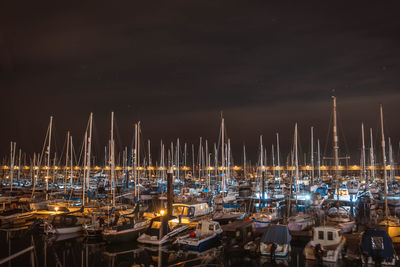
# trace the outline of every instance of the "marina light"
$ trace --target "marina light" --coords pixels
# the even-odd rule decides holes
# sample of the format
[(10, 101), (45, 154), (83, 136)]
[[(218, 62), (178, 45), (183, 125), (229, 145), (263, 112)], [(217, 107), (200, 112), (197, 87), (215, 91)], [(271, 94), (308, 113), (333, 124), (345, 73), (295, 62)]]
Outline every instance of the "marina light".
[(165, 212), (165, 210), (161, 210), (160, 212), (161, 216), (164, 216)]

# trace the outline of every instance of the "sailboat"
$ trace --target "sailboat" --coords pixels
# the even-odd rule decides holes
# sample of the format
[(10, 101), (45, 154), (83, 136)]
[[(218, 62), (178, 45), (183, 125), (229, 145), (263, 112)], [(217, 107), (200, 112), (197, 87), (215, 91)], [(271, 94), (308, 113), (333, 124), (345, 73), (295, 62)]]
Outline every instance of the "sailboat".
[[(134, 210), (132, 212), (120, 215), (124, 212), (122, 210), (114, 212), (114, 220), (111, 224), (104, 226), (102, 233), (102, 238), (108, 243), (123, 242), (132, 241), (136, 240), (139, 235), (144, 231), (149, 224), (149, 221), (144, 219), (140, 220), (136, 219), (138, 217), (139, 209), (139, 203), (136, 203)], [(115, 196), (115, 188), (116, 184), (115, 179), (115, 153), (114, 130), (114, 111), (111, 114), (110, 157), (110, 164), (111, 190), (112, 198), (111, 203), (114, 211), (116, 209)]]
[(334, 225), (338, 227), (345, 233), (353, 231), (356, 225), (356, 223), (353, 219), (348, 210), (344, 208), (339, 206), (339, 198), (348, 195), (344, 188), (339, 188), (340, 181), (339, 168), (339, 148), (338, 143), (337, 120), (336, 97), (332, 95), (333, 105), (333, 132), (334, 142), (333, 147), (334, 151), (335, 171), (335, 175), (334, 175), (336, 187), (336, 207), (333, 207), (328, 210), (327, 221)]
[(384, 184), (385, 206), (385, 216), (384, 220), (379, 223), (379, 228), (382, 228), (387, 231), (389, 235), (391, 238), (400, 236), (400, 222), (399, 218), (391, 216), (390, 216), (389, 212), (388, 203), (388, 185), (387, 180), (386, 163), (385, 140), (384, 133), (383, 112), (383, 108), (381, 104), (380, 109), (380, 118), (381, 134), (382, 152), (382, 156), (384, 180)]

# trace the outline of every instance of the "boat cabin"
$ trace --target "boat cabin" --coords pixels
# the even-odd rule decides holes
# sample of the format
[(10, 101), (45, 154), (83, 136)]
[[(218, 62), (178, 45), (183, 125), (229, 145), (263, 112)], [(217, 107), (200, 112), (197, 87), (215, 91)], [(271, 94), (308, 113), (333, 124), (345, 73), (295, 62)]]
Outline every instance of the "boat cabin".
[(195, 232), (196, 236), (200, 236), (209, 235), (216, 233), (222, 233), (222, 230), (218, 222), (212, 221), (203, 220), (198, 223), (197, 227)]
[(332, 227), (328, 226), (322, 226), (318, 227), (315, 227), (313, 231), (313, 241), (317, 244), (321, 244), (322, 246), (326, 246), (335, 245), (341, 242), (342, 237), (340, 233), (341, 229), (339, 228)]
[(195, 204), (173, 204), (173, 216), (180, 216), (182, 217), (193, 218), (206, 215), (210, 213), (211, 211), (207, 203), (199, 203)]
[(231, 223), (226, 225), (222, 225), (223, 232), (223, 236), (227, 237), (227, 240), (229, 240), (229, 245), (237, 245), (241, 246), (253, 240), (255, 236), (253, 222), (243, 221), (235, 221)]

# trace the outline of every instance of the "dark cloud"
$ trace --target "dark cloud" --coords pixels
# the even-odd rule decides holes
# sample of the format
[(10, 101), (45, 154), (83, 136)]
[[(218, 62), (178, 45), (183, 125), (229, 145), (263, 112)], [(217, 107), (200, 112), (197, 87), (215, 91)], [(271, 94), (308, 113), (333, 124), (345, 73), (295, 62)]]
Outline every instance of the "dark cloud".
[(67, 129), (71, 129), (79, 144), (90, 111), (95, 113), (97, 151), (101, 152), (108, 136), (109, 111), (116, 110), (121, 146), (130, 144), (133, 122), (142, 120), (144, 135), (158, 144), (161, 138), (167, 141), (180, 137), (190, 142), (198, 142), (198, 136), (207, 137), (214, 142), (218, 135), (220, 110), (224, 112), (237, 159), (244, 141), (251, 149), (254, 158), (259, 134), (265, 134), (265, 143), (271, 144), (277, 131), (281, 133), (282, 146), (286, 151), (290, 148), (294, 123), (299, 122), (304, 152), (308, 151), (309, 126), (314, 125), (325, 147), (330, 117), (330, 97), (334, 88), (338, 98), (343, 132), (346, 138), (341, 138), (341, 148), (357, 156), (360, 143), (359, 124), (363, 121), (376, 130), (379, 103), (384, 103), (388, 134), (397, 142), (400, 129), (396, 122), (400, 92), (399, 88), (400, 28), (397, 11), (399, 6), (395, 0), (376, 3), (337, 1), (332, 2), (310, 1), (287, 1), (281, 2), (249, 1), (175, 1), (81, 1), (62, 4), (51, 1), (9, 1), (0, 3), (0, 85), (2, 96), (0, 111), (3, 128), (0, 134), (0, 149), (6, 155), (10, 140), (15, 140), (24, 150), (31, 152), (40, 150), (49, 116), (54, 114), (59, 145)]

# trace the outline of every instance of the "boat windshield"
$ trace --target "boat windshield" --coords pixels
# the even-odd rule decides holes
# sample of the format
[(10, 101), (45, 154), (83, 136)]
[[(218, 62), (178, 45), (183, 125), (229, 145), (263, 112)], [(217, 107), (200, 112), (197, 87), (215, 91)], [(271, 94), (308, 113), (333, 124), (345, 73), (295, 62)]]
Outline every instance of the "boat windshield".
[(173, 211), (173, 215), (176, 216), (182, 215), (183, 216), (187, 216), (188, 214), (188, 208), (184, 206), (174, 206)]
[(159, 221), (153, 221), (151, 227), (153, 229), (159, 229), (161, 226), (161, 222)]

